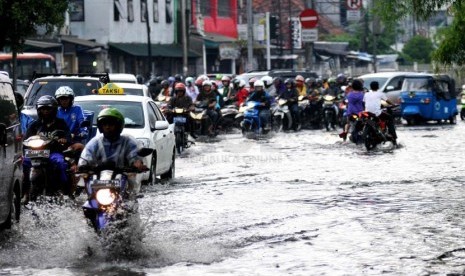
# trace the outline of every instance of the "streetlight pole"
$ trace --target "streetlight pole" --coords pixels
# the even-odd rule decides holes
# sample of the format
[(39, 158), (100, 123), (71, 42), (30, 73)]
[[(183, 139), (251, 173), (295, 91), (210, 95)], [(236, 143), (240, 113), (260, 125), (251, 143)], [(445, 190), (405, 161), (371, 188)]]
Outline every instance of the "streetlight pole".
[(182, 40), (183, 60), (183, 76), (187, 76), (188, 72), (188, 52), (187, 33), (187, 23), (186, 16), (187, 18), (186, 11), (186, 0), (181, 0), (181, 22)]
[(149, 20), (148, 5), (148, 1), (146, 1), (145, 4), (145, 17), (147, 33), (147, 45), (148, 55), (149, 67), (150, 73), (151, 75), (155, 73), (154, 70), (154, 65), (152, 62), (151, 42), (151, 38), (150, 34), (151, 32)]
[(252, 8), (252, 0), (247, 0), (247, 32), (248, 42), (247, 40), (248, 48), (248, 71), (254, 70), (253, 69), (253, 27)]

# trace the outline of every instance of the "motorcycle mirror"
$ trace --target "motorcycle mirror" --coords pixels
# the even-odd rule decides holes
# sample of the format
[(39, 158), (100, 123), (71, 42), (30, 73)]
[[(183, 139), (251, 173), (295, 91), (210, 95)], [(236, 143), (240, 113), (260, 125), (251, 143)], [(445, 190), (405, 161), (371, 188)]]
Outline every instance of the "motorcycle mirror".
[(153, 149), (149, 148), (143, 148), (139, 149), (137, 153), (139, 155), (137, 156), (144, 157), (145, 157), (153, 153)]

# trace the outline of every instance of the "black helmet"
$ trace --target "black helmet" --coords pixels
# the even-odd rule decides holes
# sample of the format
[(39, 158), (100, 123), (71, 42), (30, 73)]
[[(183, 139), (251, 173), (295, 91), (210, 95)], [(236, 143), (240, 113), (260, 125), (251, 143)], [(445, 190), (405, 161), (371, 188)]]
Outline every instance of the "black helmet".
[(291, 78), (287, 78), (284, 82), (285, 85), (290, 84), (293, 86), (294, 86), (294, 79)]
[(174, 77), (176, 82), (182, 82), (183, 79), (181, 75), (180, 74), (176, 74)]
[(282, 83), (282, 79), (280, 77), (277, 77), (273, 78), (273, 83), (277, 83), (280, 84)]
[(165, 85), (169, 86), (170, 84), (168, 80), (164, 80), (161, 82), (161, 86), (167, 86)]
[(38, 116), (41, 120), (41, 114), (38, 110), (44, 107), (48, 107), (51, 108), (52, 112), (52, 117), (55, 117), (57, 112), (58, 104), (56, 100), (53, 96), (47, 95), (40, 97), (36, 103), (36, 108), (38, 115)]

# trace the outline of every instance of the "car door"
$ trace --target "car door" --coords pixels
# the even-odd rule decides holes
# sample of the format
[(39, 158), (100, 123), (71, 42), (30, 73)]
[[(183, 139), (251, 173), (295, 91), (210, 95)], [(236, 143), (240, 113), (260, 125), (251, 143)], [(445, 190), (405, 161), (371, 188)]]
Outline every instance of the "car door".
[(0, 224), (2, 224), (8, 216), (10, 209), (14, 181), (18, 180), (19, 174), (18, 161), (20, 156), (21, 146), (18, 138), (20, 134), (19, 116), (13, 91), (11, 83), (0, 80), (0, 167), (2, 171), (0, 175)]
[(157, 175), (164, 172), (168, 169), (167, 166), (169, 166), (166, 161), (167, 157), (167, 153), (166, 136), (165, 130), (156, 130), (155, 128), (156, 122), (161, 120), (158, 113), (157, 115), (158, 110), (153, 102), (147, 102), (147, 111), (148, 109), (150, 127), (153, 134), (153, 140), (155, 144), (155, 148), (157, 152), (157, 163), (156, 167), (157, 171)]

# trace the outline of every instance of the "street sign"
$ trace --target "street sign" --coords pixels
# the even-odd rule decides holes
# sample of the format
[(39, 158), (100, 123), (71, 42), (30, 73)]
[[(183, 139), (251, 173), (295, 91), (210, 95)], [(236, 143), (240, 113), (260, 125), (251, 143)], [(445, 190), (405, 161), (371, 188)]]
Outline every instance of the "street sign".
[(313, 42), (318, 40), (318, 29), (316, 28), (312, 29), (302, 29), (301, 34), (301, 38), (302, 42)]
[(347, 8), (349, 10), (357, 10), (361, 9), (362, 5), (362, 0), (346, 0)]
[(319, 19), (318, 14), (314, 9), (306, 9), (300, 13), (299, 18), (303, 29), (311, 29), (316, 27)]
[(361, 12), (358, 8), (358, 10), (347, 10), (347, 21), (356, 22), (360, 20), (361, 18)]

